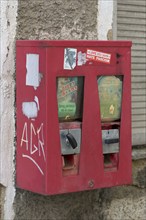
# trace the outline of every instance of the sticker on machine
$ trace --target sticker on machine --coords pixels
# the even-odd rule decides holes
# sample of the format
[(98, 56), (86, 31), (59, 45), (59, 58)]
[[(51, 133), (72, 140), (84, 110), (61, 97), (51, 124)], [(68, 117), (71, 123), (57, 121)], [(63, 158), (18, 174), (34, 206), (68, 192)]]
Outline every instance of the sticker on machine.
[(73, 48), (65, 48), (64, 53), (64, 69), (71, 70), (73, 70), (76, 66), (77, 53), (77, 49)]
[(89, 49), (87, 49), (87, 51), (86, 56), (87, 60), (91, 61), (90, 60), (104, 63), (109, 64), (110, 64), (111, 60), (111, 54), (102, 52)]

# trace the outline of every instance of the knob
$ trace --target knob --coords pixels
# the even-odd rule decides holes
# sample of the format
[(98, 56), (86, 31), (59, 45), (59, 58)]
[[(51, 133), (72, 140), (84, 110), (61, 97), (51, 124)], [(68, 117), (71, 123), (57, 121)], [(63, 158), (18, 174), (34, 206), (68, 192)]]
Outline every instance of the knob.
[(77, 142), (73, 135), (70, 133), (69, 132), (66, 136), (67, 139), (73, 149), (75, 149), (77, 146)]

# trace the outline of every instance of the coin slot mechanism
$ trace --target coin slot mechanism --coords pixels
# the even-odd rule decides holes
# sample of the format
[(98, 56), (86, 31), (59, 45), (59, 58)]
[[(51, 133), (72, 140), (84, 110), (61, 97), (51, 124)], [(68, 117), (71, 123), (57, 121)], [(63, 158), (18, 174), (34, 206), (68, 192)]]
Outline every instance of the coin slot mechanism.
[(79, 171), (79, 160), (80, 156), (81, 138), (81, 122), (61, 122), (60, 125), (60, 142), (61, 148), (62, 166), (62, 172), (63, 176), (73, 175), (77, 175)]
[(116, 170), (117, 170), (118, 166), (118, 162), (119, 158), (118, 159), (119, 155), (116, 153), (113, 153), (109, 154), (105, 154), (103, 155), (104, 159), (104, 167), (105, 171)]
[(104, 168), (105, 170), (116, 169), (118, 168), (119, 153), (120, 147), (120, 123), (116, 122), (118, 123), (104, 124), (102, 124), (102, 148), (103, 152)]
[(79, 166), (79, 154), (75, 154), (77, 155), (62, 155), (62, 172), (63, 176), (73, 175), (77, 175), (78, 174)]

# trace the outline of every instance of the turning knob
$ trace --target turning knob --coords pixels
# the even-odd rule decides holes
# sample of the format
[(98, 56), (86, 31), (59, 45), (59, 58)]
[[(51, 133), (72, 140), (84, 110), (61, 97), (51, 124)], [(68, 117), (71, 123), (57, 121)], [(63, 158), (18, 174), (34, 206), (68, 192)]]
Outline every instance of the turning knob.
[(73, 135), (70, 133), (69, 132), (66, 136), (66, 137), (73, 149), (75, 149), (77, 146), (77, 142)]

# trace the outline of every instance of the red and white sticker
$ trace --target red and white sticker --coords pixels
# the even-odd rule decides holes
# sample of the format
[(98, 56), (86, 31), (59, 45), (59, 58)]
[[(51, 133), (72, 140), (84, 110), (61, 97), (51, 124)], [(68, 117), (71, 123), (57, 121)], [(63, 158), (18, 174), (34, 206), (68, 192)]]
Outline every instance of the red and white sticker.
[(111, 54), (107, 53), (103, 53), (103, 52), (96, 51), (89, 49), (87, 49), (87, 51), (86, 56), (87, 60), (98, 61), (96, 62), (101, 62), (105, 63), (110, 64), (111, 60)]

